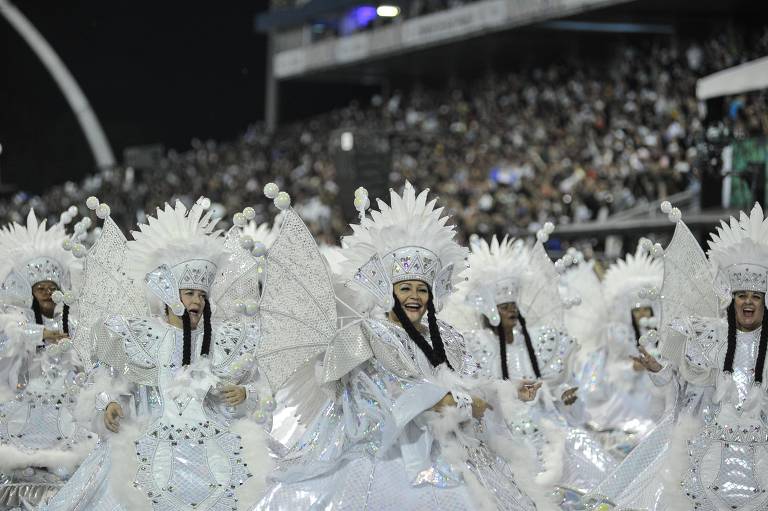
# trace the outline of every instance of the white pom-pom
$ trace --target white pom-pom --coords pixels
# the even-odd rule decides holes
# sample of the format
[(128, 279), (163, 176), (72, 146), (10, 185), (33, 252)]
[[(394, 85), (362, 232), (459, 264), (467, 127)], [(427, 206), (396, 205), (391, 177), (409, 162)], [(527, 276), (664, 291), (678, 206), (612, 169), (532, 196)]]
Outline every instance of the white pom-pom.
[(85, 217), (81, 220), (81, 224), (85, 227), (86, 230), (92, 226), (92, 221), (90, 217)]
[(649, 317), (651, 318), (647, 318), (647, 324), (648, 328), (657, 328), (658, 326), (658, 318), (656, 317)]
[(68, 208), (67, 212), (73, 217), (77, 215), (79, 211), (77, 207), (73, 205)]
[(81, 258), (86, 256), (87, 254), (87, 250), (85, 246), (79, 243), (75, 243), (72, 247), (72, 254), (77, 258)]
[(569, 266), (573, 264), (574, 263), (574, 259), (572, 255), (571, 254), (567, 254), (562, 258), (564, 266)]
[(542, 243), (546, 243), (548, 241), (549, 237), (547, 233), (543, 230), (541, 230), (537, 232), (536, 236), (538, 240)]
[(250, 251), (254, 246), (254, 239), (249, 235), (244, 235), (240, 237), (240, 244), (243, 249)]
[(547, 222), (543, 225), (543, 229), (547, 234), (551, 234), (554, 232), (555, 228), (554, 224), (551, 222)]
[(665, 200), (665, 201), (661, 203), (661, 212), (665, 214), (665, 215), (669, 214), (670, 211), (672, 211), (672, 203), (667, 200)]
[(640, 340), (640, 344), (644, 347), (648, 345), (655, 345), (659, 338), (657, 330), (649, 330), (646, 334), (642, 336)]
[(664, 253), (664, 249), (660, 243), (655, 243), (650, 251), (651, 255), (656, 258), (662, 257)]
[(652, 249), (653, 243), (650, 239), (644, 237), (640, 239), (639, 245), (643, 251), (648, 252)]
[(99, 203), (99, 199), (98, 198), (94, 196), (89, 196), (86, 201), (86, 205), (90, 210), (94, 210), (98, 207)]
[(562, 273), (566, 270), (566, 266), (563, 260), (564, 259), (558, 259), (554, 264), (555, 269), (558, 273)]
[(645, 328), (649, 327), (648, 326), (648, 319), (650, 318), (645, 317), (641, 317), (638, 322), (640, 327)]
[(281, 210), (285, 210), (289, 208), (291, 204), (291, 200), (290, 195), (286, 192), (279, 192), (274, 199), (274, 203), (277, 208)]
[(245, 304), (246, 305), (246, 309), (245, 314), (248, 316), (254, 316), (258, 312), (259, 304), (254, 301), (250, 301)]
[(245, 226), (247, 222), (246, 218), (244, 214), (240, 212), (233, 214), (233, 221), (236, 226), (241, 227)]
[(206, 210), (210, 208), (211, 206), (211, 201), (208, 197), (203, 197), (198, 200), (198, 204), (204, 209)]
[(355, 190), (354, 195), (355, 198), (360, 198), (364, 197), (366, 198), (368, 197), (368, 193), (367, 189), (363, 187), (360, 187)]
[(73, 217), (66, 211), (60, 215), (60, 223), (66, 225), (72, 222)]
[(263, 191), (264, 195), (268, 198), (273, 199), (277, 196), (279, 192), (279, 188), (277, 184), (273, 182), (265, 184)]
[(61, 290), (55, 290), (51, 295), (51, 299), (55, 302), (53, 303), (59, 304), (63, 302), (64, 294)]
[(359, 212), (363, 212), (367, 210), (370, 206), (370, 199), (366, 196), (359, 197), (355, 197), (354, 202), (355, 209)]
[(105, 219), (109, 216), (111, 212), (111, 208), (105, 203), (100, 203), (96, 209), (96, 213), (97, 217), (101, 219)]
[(254, 208), (249, 206), (243, 209), (243, 213), (246, 218), (246, 219), (250, 221), (255, 219), (256, 215), (255, 209)]
[(246, 312), (246, 304), (242, 302), (238, 302), (234, 303), (235, 311), (240, 314), (245, 314)]
[(82, 222), (78, 222), (74, 227), (74, 232), (79, 234), (84, 232), (88, 229), (83, 224)]
[(267, 252), (267, 248), (265, 244), (263, 242), (257, 241), (256, 243), (255, 241), (252, 250), (252, 252), (253, 256), (258, 257), (263, 257), (265, 256)]
[(63, 294), (63, 300), (64, 304), (69, 305), (74, 305), (75, 301), (75, 295), (70, 291), (65, 291)]
[(71, 250), (73, 246), (73, 242), (71, 239), (67, 238), (62, 243), (62, 247), (65, 251), (69, 251)]
[(682, 217), (682, 214), (680, 209), (676, 207), (669, 212), (668, 217), (668, 218), (671, 222), (676, 223), (680, 221)]

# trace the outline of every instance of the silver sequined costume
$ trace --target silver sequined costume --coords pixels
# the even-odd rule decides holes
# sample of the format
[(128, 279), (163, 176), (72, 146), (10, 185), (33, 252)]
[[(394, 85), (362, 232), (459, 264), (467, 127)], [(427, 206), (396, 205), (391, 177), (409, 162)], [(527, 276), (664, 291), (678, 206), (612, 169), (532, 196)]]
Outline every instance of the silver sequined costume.
[[(376, 356), (357, 367), (340, 380), (337, 398), (329, 401), (319, 416), (292, 450), (280, 462), (280, 470), (257, 510), (371, 510), (394, 509), (405, 511), (429, 509), (465, 510), (478, 508), (477, 496), (470, 490), (466, 478), (473, 477), (496, 508), (507, 510), (533, 510), (535, 504), (515, 485), (512, 467), (490, 452), (480, 440), (479, 423), (471, 418), (468, 396), (458, 388), (448, 388), (439, 375), (446, 369), (436, 370), (402, 328), (388, 321), (365, 320), (362, 328)], [(437, 440), (432, 425), (438, 414), (429, 411), (448, 391), (453, 391), (459, 404), (456, 412), (462, 414), (462, 432), (470, 441), (448, 446)], [(445, 323), (438, 322), (449, 362), (464, 379), (476, 373), (477, 368), (466, 350), (461, 335)], [(461, 465), (455, 462), (456, 450), (461, 458)]]

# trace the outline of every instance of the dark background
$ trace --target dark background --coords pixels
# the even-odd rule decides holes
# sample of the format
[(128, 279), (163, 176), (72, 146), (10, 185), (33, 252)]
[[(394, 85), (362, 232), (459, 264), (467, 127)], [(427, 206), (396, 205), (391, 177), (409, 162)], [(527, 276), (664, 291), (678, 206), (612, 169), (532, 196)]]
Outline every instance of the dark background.
[[(117, 2), (91, 0), (56, 2), (37, 0), (15, 0), (15, 4), (39, 30), (73, 74), (103, 126), (118, 163), (125, 147), (162, 142), (166, 148), (187, 149), (192, 138), (227, 140), (236, 137), (249, 123), (263, 119), (266, 38), (253, 30), (254, 15), (268, 7), (265, 0), (228, 0), (224, 2), (145, 1)], [(91, 153), (73, 113), (55, 83), (33, 51), (4, 17), (0, 17), (0, 143), (4, 147), (0, 160), (0, 180), (17, 188), (38, 193), (51, 184), (78, 179), (95, 170)]]

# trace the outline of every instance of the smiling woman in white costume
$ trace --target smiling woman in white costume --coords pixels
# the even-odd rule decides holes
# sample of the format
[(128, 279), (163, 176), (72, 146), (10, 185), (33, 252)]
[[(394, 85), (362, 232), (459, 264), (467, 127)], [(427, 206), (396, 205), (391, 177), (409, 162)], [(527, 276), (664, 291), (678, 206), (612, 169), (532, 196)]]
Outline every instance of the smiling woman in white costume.
[[(366, 314), (360, 324), (361, 349), (337, 353), (334, 359), (343, 363), (331, 391), (334, 396), (311, 423), (297, 444), (278, 462), (279, 470), (257, 510), (369, 510), (480, 509), (533, 510), (536, 505), (517, 487), (511, 467), (492, 453), (482, 441), (480, 418), (486, 410), (486, 403), (471, 393), (472, 379), (477, 369), (459, 333), (435, 315), (464, 270), (467, 251), (454, 241), (454, 231), (433, 201), (427, 202), (427, 190), (419, 194), (407, 182), (402, 196), (392, 190), (389, 204), (378, 201), (379, 210), (352, 226), (354, 234), (343, 239), (344, 268), (348, 294), (354, 308)], [(356, 202), (362, 212), (368, 200), (366, 191), (359, 189)], [(378, 309), (380, 317), (368, 315)]]
[(764, 463), (768, 459), (767, 400), (768, 368), (765, 363), (768, 344), (768, 317), (765, 313), (765, 294), (768, 289), (768, 226), (760, 206), (756, 205), (749, 214), (722, 224), (711, 237), (708, 260), (684, 222), (678, 220), (674, 237), (664, 255), (665, 272), (661, 298), (663, 314), (660, 335), (661, 362), (642, 349), (637, 361), (645, 366), (658, 384), (672, 384), (678, 389), (677, 406), (597, 490), (594, 500), (605, 499), (621, 508), (648, 510), (755, 511), (768, 508), (768, 471)]

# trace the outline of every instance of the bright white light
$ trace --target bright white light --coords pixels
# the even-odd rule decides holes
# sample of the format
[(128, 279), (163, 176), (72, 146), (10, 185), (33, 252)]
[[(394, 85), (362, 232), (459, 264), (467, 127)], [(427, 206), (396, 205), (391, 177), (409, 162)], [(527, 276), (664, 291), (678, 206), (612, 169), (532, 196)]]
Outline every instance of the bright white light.
[(385, 17), (392, 18), (398, 16), (400, 13), (400, 8), (396, 6), (392, 5), (380, 5), (377, 9), (377, 15), (380, 17)]
[(344, 151), (352, 151), (354, 144), (354, 138), (352, 132), (343, 132), (340, 139), (341, 149)]

